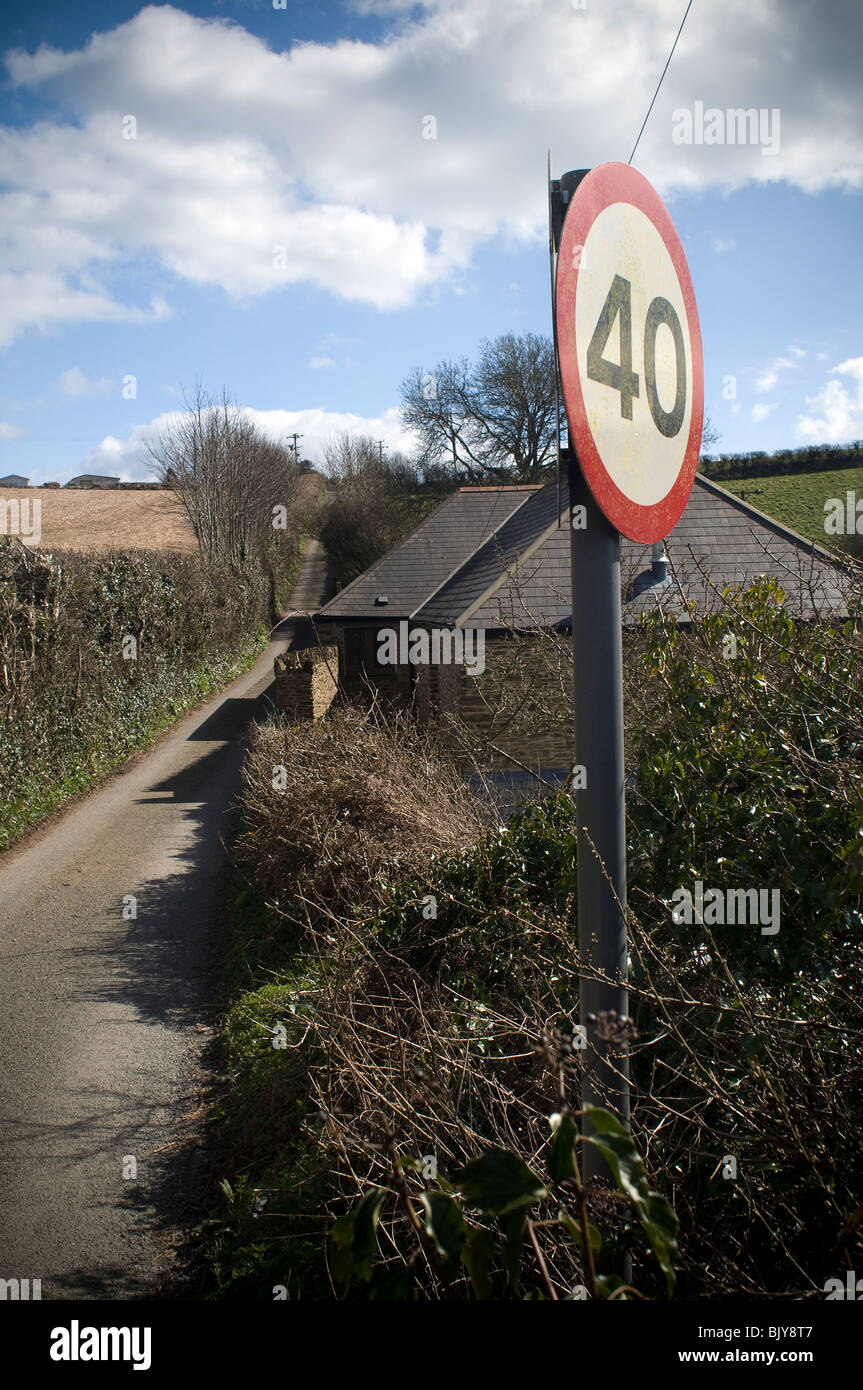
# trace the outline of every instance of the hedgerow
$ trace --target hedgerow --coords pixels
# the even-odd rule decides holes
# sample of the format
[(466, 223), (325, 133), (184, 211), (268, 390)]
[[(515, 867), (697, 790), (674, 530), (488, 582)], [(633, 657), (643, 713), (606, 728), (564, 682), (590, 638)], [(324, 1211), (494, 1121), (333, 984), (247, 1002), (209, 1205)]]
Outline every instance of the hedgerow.
[[(322, 801), (313, 752), (325, 735), (313, 727), (261, 729), (247, 771), (240, 858), (255, 927), (234, 914), (221, 1169), (226, 1195), (208, 1233), (213, 1296), (394, 1298), (633, 1297), (615, 1272), (628, 1248), (638, 1296), (684, 1298), (817, 1296), (826, 1279), (860, 1262), (863, 1195), (861, 974), (863, 970), (863, 614), (857, 594), (846, 618), (831, 624), (791, 622), (777, 584), (761, 580), (743, 593), (727, 591), (722, 611), (677, 627), (657, 612), (643, 622), (636, 678), (627, 681), (632, 1140), (614, 1139), (630, 1177), (629, 1208), (609, 1191), (601, 1219), (585, 1223), (574, 1133), (585, 1054), (575, 1034), (581, 973), (575, 916), (574, 805), (567, 791), (523, 808), (505, 824), (483, 805), (479, 831), (464, 813), (444, 750), (378, 722), (369, 741), (357, 737), (359, 714), (342, 716), (326, 734), (342, 780)], [(676, 891), (699, 881), (719, 894), (738, 887), (780, 891), (780, 930), (765, 935), (756, 923), (679, 922), (671, 914)], [(286, 791), (266, 774), (290, 750)], [(436, 819), (426, 814), (436, 784)]]
[(265, 640), (268, 627), (268, 584), (263, 575), (240, 582), (229, 570), (204, 566), (197, 556), (141, 552), (36, 554), (8, 546), (0, 549), (0, 848), (64, 798), (83, 789), (165, 728), (183, 711), (243, 671)]

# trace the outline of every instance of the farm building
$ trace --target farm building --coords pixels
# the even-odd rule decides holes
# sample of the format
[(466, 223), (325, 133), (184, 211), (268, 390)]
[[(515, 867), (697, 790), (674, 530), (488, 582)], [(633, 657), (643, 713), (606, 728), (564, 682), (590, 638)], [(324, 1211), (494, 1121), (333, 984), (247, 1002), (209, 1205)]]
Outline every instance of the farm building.
[(83, 474), (71, 479), (64, 485), (68, 488), (119, 488), (120, 478), (105, 475)]
[(25, 488), (29, 486), (29, 479), (21, 475), (11, 474), (0, 478), (0, 488), (13, 488), (11, 487)]
[[(346, 698), (363, 700), (372, 693), (413, 709), (423, 721), (454, 716), (462, 731), (473, 730), (486, 768), (527, 767), (545, 772), (565, 767), (571, 756), (571, 611), (569, 506), (565, 484), (559, 495), (555, 484), (463, 488), (448, 498), (403, 541), (328, 602), (315, 618), (319, 640), (338, 652), (338, 684)], [(624, 631), (634, 629), (640, 614), (660, 602), (666, 618), (688, 622), (687, 601), (694, 601), (700, 614), (719, 605), (723, 586), (749, 583), (762, 574), (780, 582), (789, 614), (802, 619), (844, 614), (844, 570), (830, 555), (699, 475), (681, 519), (663, 548), (621, 541), (621, 565)], [(438, 640), (437, 661), (425, 658), (419, 631), (426, 631), (429, 654)], [(421, 660), (410, 660), (410, 641)], [(460, 632), (465, 649), (454, 650)]]

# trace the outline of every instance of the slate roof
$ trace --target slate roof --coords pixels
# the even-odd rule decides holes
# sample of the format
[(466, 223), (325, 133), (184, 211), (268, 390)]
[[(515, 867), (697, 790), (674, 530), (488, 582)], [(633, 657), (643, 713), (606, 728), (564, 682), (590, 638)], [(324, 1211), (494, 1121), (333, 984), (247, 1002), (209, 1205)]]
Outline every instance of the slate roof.
[[(321, 609), (318, 616), (322, 620), (380, 619), (384, 615), (394, 619), (411, 618), (438, 588), (459, 571), (466, 561), (517, 512), (535, 497), (535, 489), (528, 485), (496, 488), (464, 488), (448, 497), (405, 539), (361, 574)], [(378, 605), (374, 602), (380, 594), (389, 598), (388, 606)]]
[[(718, 591), (725, 586), (749, 582), (762, 573), (778, 580), (785, 592), (788, 611), (798, 617), (845, 613), (842, 566), (825, 551), (698, 475), (681, 519), (666, 541), (670, 581), (657, 584), (651, 569), (651, 546), (621, 541), (621, 567), (624, 590), (623, 621), (629, 624), (659, 600), (668, 616), (686, 617), (683, 597), (695, 600), (701, 613), (720, 604)], [(568, 625), (571, 619), (568, 496), (565, 484), (560, 492), (564, 525), (556, 526), (557, 484), (550, 484), (536, 491), (529, 507), (525, 507), (414, 615), (419, 623), (494, 628)], [(521, 546), (523, 557), (513, 565), (510, 555)]]
[[(561, 490), (562, 525), (558, 524), (557, 484), (517, 489), (465, 489), (447, 499), (415, 531), (321, 610), (321, 618), (378, 620), (384, 613), (431, 626), (465, 626), (497, 629), (570, 624), (571, 616), (568, 498), (565, 483)], [(686, 617), (683, 596), (696, 600), (700, 613), (721, 603), (717, 590), (765, 575), (776, 578), (785, 590), (787, 611), (798, 617), (843, 615), (845, 574), (840, 561), (698, 474), (685, 511), (665, 545), (670, 561), (668, 583), (657, 583), (651, 569), (651, 548), (623, 539), (621, 551), (625, 623), (633, 623), (641, 612), (659, 602), (670, 617)], [(375, 606), (375, 596), (384, 593), (390, 598), (387, 607)]]

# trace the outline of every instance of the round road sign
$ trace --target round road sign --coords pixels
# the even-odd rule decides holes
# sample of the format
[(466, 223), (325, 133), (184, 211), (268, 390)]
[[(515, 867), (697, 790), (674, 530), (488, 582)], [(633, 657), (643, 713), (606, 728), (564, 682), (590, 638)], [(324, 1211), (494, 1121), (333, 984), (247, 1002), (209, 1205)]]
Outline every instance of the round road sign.
[(698, 464), (703, 422), (703, 365), (701, 339), (694, 292), (684, 252), (668, 211), (648, 180), (627, 165), (609, 162), (590, 171), (576, 187), (565, 217), (557, 264), (556, 319), (562, 384), (572, 446), (597, 504), (617, 530), (634, 541), (654, 543), (670, 533), (685, 508)]

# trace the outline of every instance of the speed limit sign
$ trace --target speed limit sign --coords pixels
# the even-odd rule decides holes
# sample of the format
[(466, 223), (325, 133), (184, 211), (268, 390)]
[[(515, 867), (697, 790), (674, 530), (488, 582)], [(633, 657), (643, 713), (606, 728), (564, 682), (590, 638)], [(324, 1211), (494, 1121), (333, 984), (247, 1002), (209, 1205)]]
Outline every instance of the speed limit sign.
[(630, 540), (649, 543), (666, 537), (682, 514), (691, 490), (699, 459), (703, 418), (703, 357), (695, 296), (683, 249), (667, 209), (647, 179), (625, 164), (608, 163), (592, 169), (577, 186), (567, 209), (558, 253), (555, 304), (561, 379), (570, 432), (570, 442), (595, 501), (613, 526)]

